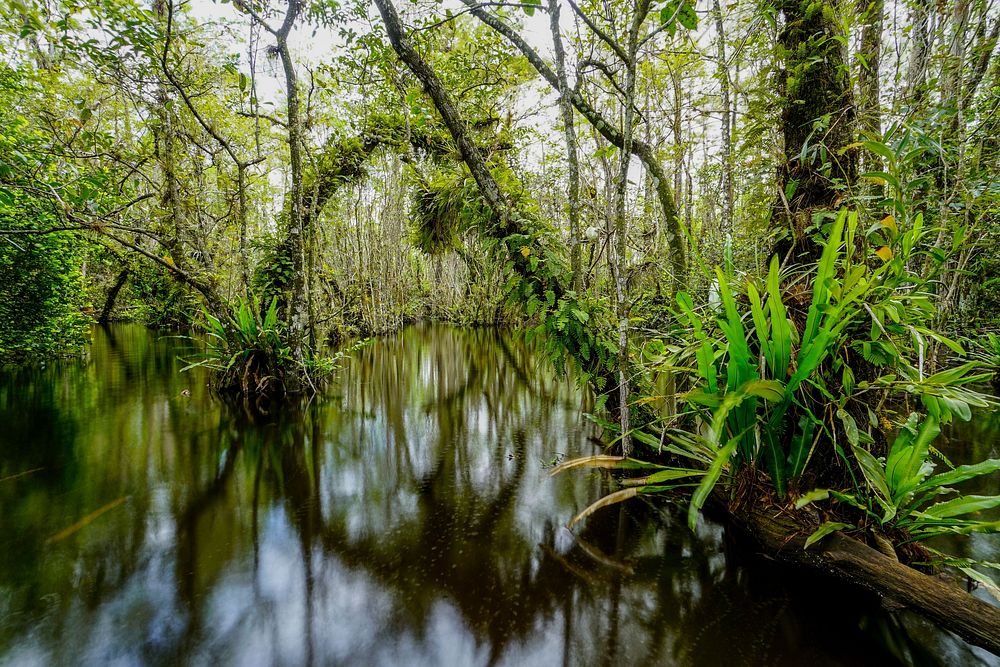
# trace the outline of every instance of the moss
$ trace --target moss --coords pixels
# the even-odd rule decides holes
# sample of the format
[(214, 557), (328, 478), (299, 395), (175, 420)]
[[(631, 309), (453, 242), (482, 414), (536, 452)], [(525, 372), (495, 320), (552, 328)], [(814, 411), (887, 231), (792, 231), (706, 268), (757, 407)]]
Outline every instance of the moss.
[(783, 117), (782, 121), (786, 160), (779, 173), (779, 184), (783, 189), (794, 181), (796, 185), (787, 209), (782, 201), (778, 207), (780, 228), (792, 231), (784, 240), (779, 241), (777, 251), (784, 255), (794, 244), (805, 257), (818, 257), (821, 248), (807, 237), (808, 224), (796, 224), (796, 221), (810, 221), (817, 211), (834, 209), (857, 179), (857, 150), (850, 147), (855, 139), (855, 112), (843, 39), (835, 6), (827, 2), (788, 0), (782, 7), (786, 23), (781, 35), (781, 48), (785, 61)]

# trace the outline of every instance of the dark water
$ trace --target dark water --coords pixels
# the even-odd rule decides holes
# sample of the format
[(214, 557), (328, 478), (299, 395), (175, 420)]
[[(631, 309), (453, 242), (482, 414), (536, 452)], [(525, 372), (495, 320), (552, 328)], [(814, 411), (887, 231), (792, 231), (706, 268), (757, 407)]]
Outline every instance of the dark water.
[[(552, 378), (543, 362), (516, 339), (493, 332), (414, 327), (358, 351), (327, 397), (306, 407), (256, 416), (213, 399), (199, 374), (178, 374), (181, 341), (125, 325), (98, 333), (88, 361), (0, 377), (0, 665), (813, 665), (980, 664), (983, 657), (923, 623), (884, 614), (872, 600), (838, 585), (749, 557), (743, 544), (707, 520), (693, 534), (684, 526), (683, 511), (639, 502), (601, 511), (573, 535), (562, 526), (603, 491), (601, 478), (581, 472), (550, 479), (546, 469), (559, 457), (593, 453), (595, 431), (581, 415), (589, 400), (568, 382)], [(955, 451), (970, 447), (996, 447), (996, 423), (956, 436)], [(971, 551), (998, 559), (994, 537), (972, 542)]]

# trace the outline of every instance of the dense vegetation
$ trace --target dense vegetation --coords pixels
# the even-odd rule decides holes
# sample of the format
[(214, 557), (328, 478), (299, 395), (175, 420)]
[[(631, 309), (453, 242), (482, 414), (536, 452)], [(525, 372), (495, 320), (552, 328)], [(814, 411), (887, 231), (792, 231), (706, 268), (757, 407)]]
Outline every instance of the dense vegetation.
[[(566, 462), (557, 471), (581, 467), (643, 469), (642, 477), (616, 477), (611, 492), (580, 515), (640, 494), (665, 494), (689, 502), (692, 527), (704, 505), (715, 502), (752, 530), (767, 532), (755, 510), (787, 509), (800, 549), (817, 549), (828, 536), (865, 543), (894, 561), (925, 569), (952, 565), (992, 589), (986, 570), (1000, 566), (954, 558), (934, 548), (935, 535), (1000, 531), (1000, 497), (964, 494), (957, 484), (1000, 471), (997, 458), (955, 468), (933, 446), (942, 425), (998, 407), (988, 388), (1000, 368), (1000, 74), (998, 6), (985, 0), (835, 2), (826, 0), (577, 2), (341, 3), (330, 0), (198, 2), (107, 0), (22, 0), (0, 11), (0, 358), (10, 365), (81, 353), (91, 320), (128, 319), (195, 332), (208, 341), (193, 362), (215, 370), (217, 389), (246, 397), (314, 394), (337, 364), (328, 344), (391, 331), (418, 319), (515, 326), (542, 340), (554, 367), (593, 387), (609, 455)], [(958, 628), (970, 640), (998, 651), (994, 616), (982, 616), (986, 630)]]

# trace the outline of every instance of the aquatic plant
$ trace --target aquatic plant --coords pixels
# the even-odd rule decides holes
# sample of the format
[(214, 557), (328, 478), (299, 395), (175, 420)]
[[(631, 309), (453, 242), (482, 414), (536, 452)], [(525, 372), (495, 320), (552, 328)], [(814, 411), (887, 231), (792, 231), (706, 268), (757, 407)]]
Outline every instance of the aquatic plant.
[(213, 371), (213, 386), (219, 391), (238, 391), (244, 394), (272, 395), (285, 393), (287, 380), (294, 374), (297, 380), (303, 376), (314, 391), (337, 369), (345, 356), (368, 341), (363, 340), (328, 357), (320, 357), (300, 362), (293, 357), (284, 332), (284, 325), (278, 317), (278, 299), (273, 298), (263, 316), (257, 315), (247, 300), (239, 298), (229, 317), (223, 320), (204, 310), (203, 336), (204, 347), (182, 371), (198, 367)]

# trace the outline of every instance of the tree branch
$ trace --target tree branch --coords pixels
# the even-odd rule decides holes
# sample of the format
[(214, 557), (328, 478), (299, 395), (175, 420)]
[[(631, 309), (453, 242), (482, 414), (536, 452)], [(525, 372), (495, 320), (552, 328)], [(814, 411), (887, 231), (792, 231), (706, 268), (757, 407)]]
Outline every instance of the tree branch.
[(615, 54), (627, 65), (630, 61), (630, 57), (624, 48), (609, 34), (597, 25), (579, 6), (574, 0), (567, 0), (574, 11), (595, 34), (612, 49)]
[[(640, 139), (633, 138), (630, 152), (638, 157), (653, 178), (658, 199), (663, 212), (671, 251), (671, 262), (675, 292), (686, 284), (687, 269), (686, 248), (684, 240), (685, 232), (682, 228), (669, 182), (654, 148)], [(512, 43), (538, 72), (555, 90), (559, 90), (559, 77), (529, 44), (506, 22), (478, 7), (475, 0), (461, 0), (474, 15)], [(621, 130), (596, 109), (577, 91), (570, 96), (574, 107), (607, 141), (621, 149), (626, 146)]]

